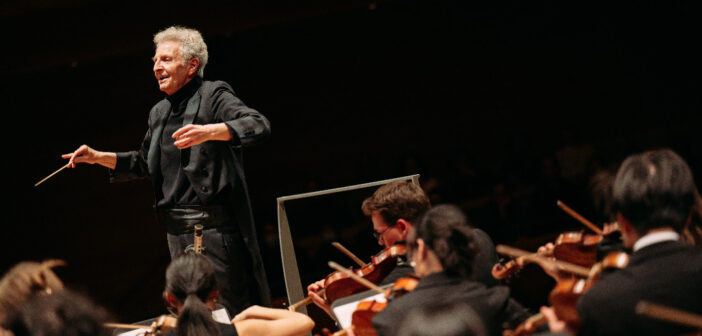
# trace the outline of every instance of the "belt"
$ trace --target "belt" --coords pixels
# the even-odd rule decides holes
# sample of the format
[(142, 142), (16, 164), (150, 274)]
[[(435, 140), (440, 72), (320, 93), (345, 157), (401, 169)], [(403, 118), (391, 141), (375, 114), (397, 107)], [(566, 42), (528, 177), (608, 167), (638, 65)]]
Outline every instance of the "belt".
[(157, 214), (158, 220), (166, 225), (168, 233), (173, 234), (186, 234), (193, 233), (195, 225), (200, 224), (205, 229), (227, 226), (231, 226), (235, 219), (232, 213), (226, 207), (219, 205), (211, 205), (207, 206), (183, 206), (164, 208), (157, 208)]

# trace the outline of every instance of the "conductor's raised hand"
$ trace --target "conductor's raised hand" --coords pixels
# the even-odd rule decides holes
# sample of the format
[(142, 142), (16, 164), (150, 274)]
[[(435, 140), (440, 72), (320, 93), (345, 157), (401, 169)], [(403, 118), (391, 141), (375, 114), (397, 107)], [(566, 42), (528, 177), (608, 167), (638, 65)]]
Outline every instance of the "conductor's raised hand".
[(222, 123), (217, 124), (205, 124), (207, 125), (191, 124), (187, 125), (179, 129), (171, 135), (176, 140), (174, 144), (177, 148), (182, 149), (188, 148), (192, 146), (198, 145), (204, 142), (213, 140), (220, 141), (228, 141), (232, 139), (232, 136), (227, 126)]
[(98, 157), (97, 153), (98, 152), (86, 145), (82, 145), (72, 153), (63, 154), (62, 157), (64, 159), (69, 159), (67, 166), (70, 168), (75, 168), (76, 163), (86, 163), (93, 164), (97, 163)]
[(75, 168), (77, 162), (78, 163), (99, 164), (114, 170), (116, 163), (116, 153), (97, 151), (86, 145), (82, 145), (72, 153), (63, 154), (61, 157), (64, 159), (70, 159), (66, 167)]

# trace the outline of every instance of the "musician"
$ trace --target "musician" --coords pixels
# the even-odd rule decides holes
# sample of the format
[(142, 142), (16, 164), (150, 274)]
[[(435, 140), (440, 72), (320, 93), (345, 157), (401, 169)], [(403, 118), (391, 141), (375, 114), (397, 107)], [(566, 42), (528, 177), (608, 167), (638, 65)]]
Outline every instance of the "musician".
[(251, 306), (233, 318), (230, 325), (213, 321), (212, 314), (218, 294), (218, 289), (213, 266), (209, 260), (200, 253), (186, 253), (172, 260), (166, 271), (166, 287), (164, 293), (164, 298), (168, 304), (177, 310), (178, 315), (176, 328), (171, 330), (167, 335), (183, 336), (194, 335), (250, 336), (257, 335), (282, 336), (294, 336), (308, 334), (314, 326), (314, 322), (306, 315), (282, 309), (267, 308), (256, 305)]
[(0, 331), (4, 328), (8, 327), (9, 321), (17, 311), (20, 306), (37, 295), (58, 293), (64, 290), (64, 285), (60, 278), (53, 272), (52, 268), (66, 264), (61, 260), (50, 259), (42, 262), (28, 261), (24, 261), (15, 265), (5, 273), (0, 281)]
[(415, 308), (433, 304), (449, 304), (455, 302), (465, 302), (476, 311), (490, 335), (499, 334), (502, 330), (516, 326), (530, 315), (527, 310), (510, 297), (509, 287), (499, 285), (490, 287), (471, 279), (477, 248), (474, 231), (459, 208), (451, 205), (439, 205), (429, 210), (417, 221), (409, 236), (410, 259), (414, 264), (415, 273), (420, 279), (414, 290), (388, 302), (387, 306), (373, 317), (372, 324), (380, 336), (393, 334), (398, 322)]
[[(389, 248), (397, 244), (406, 242), (408, 234), (413, 227), (413, 223), (425, 212), (431, 208), (430, 201), (423, 189), (410, 181), (394, 181), (380, 187), (369, 197), (364, 200), (361, 207), (365, 215), (370, 217), (373, 227), (374, 236), (382, 248)], [(490, 286), (499, 283), (491, 276), (491, 268), (497, 261), (494, 244), (488, 235), (480, 229), (473, 229), (480, 252), (477, 257), (473, 278)], [(393, 283), (400, 278), (405, 277), (414, 272), (413, 267), (401, 256), (396, 267), (381, 281), (380, 286)], [(325, 311), (331, 316), (330, 305), (320, 296), (316, 292), (324, 288), (324, 279), (308, 286), (308, 296), (312, 298), (314, 303)]]
[(168, 229), (168, 245), (172, 258), (182, 252), (193, 242), (193, 229), (196, 224), (204, 225), (203, 239), (204, 253), (214, 262), (217, 278), (221, 285), (220, 301), (233, 315), (252, 304), (270, 305), (270, 295), (250, 206), (242, 163), (242, 149), (258, 142), (270, 133), (269, 122), (263, 115), (242, 103), (227, 83), (220, 81), (204, 81), (202, 77), (208, 60), (207, 47), (199, 31), (182, 27), (171, 27), (157, 33), (154, 37), (155, 49), (153, 71), (160, 89), (167, 95), (150, 110), (146, 135), (138, 151), (116, 153), (98, 151), (84, 145), (71, 154), (64, 155), (70, 167), (82, 162), (101, 165), (110, 168), (111, 183), (149, 177), (154, 187), (155, 203), (159, 219)]
[[(684, 244), (680, 241), (680, 233), (690, 217), (695, 197), (695, 187), (691, 170), (683, 159), (672, 150), (663, 149), (650, 151), (628, 157), (620, 166), (613, 187), (613, 197), (624, 245), (632, 251), (628, 265), (624, 268), (605, 275), (581, 296), (576, 304), (582, 327), (577, 333), (581, 335), (679, 335), (693, 330), (688, 327), (636, 314), (635, 305), (642, 300), (702, 315), (702, 255), (699, 250)], [(547, 308), (546, 315), (552, 318), (550, 325), (555, 325), (554, 316)]]
[(33, 336), (37, 335), (48, 336), (63, 336), (67, 335), (78, 336), (108, 336), (112, 334), (109, 329), (102, 325), (109, 320), (110, 314), (105, 308), (95, 303), (91, 298), (84, 294), (67, 289), (63, 290), (49, 295), (36, 295), (32, 297), (21, 306), (17, 314), (12, 320), (9, 328), (14, 336)]

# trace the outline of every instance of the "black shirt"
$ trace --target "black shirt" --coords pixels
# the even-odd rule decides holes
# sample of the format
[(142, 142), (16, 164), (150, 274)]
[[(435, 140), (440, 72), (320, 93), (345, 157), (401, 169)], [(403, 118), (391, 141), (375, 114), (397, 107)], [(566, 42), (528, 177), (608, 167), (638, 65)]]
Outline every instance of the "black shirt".
[(174, 132), (183, 127), (184, 113), (188, 104), (189, 99), (195, 94), (202, 84), (202, 79), (197, 76), (175, 93), (167, 98), (171, 105), (171, 110), (164, 128), (161, 140), (160, 167), (163, 178), (162, 189), (163, 198), (156, 201), (159, 207), (164, 207), (188, 205), (202, 205), (202, 203), (193, 189), (191, 184), (182, 169), (183, 165), (187, 164), (189, 158), (187, 156), (188, 150), (181, 151), (174, 145), (175, 139), (171, 137)]

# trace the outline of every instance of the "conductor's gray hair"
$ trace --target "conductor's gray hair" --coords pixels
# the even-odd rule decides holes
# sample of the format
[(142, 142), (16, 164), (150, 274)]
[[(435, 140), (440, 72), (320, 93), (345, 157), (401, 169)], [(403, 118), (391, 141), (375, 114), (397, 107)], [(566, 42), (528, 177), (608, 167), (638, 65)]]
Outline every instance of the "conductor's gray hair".
[(199, 64), (197, 74), (200, 78), (204, 77), (204, 69), (208, 61), (208, 54), (207, 47), (202, 36), (199, 31), (190, 28), (179, 26), (173, 26), (160, 31), (154, 35), (154, 42), (155, 48), (158, 48), (159, 44), (165, 42), (180, 42), (180, 51), (183, 56), (185, 62), (186, 62), (194, 58), (198, 58)]

